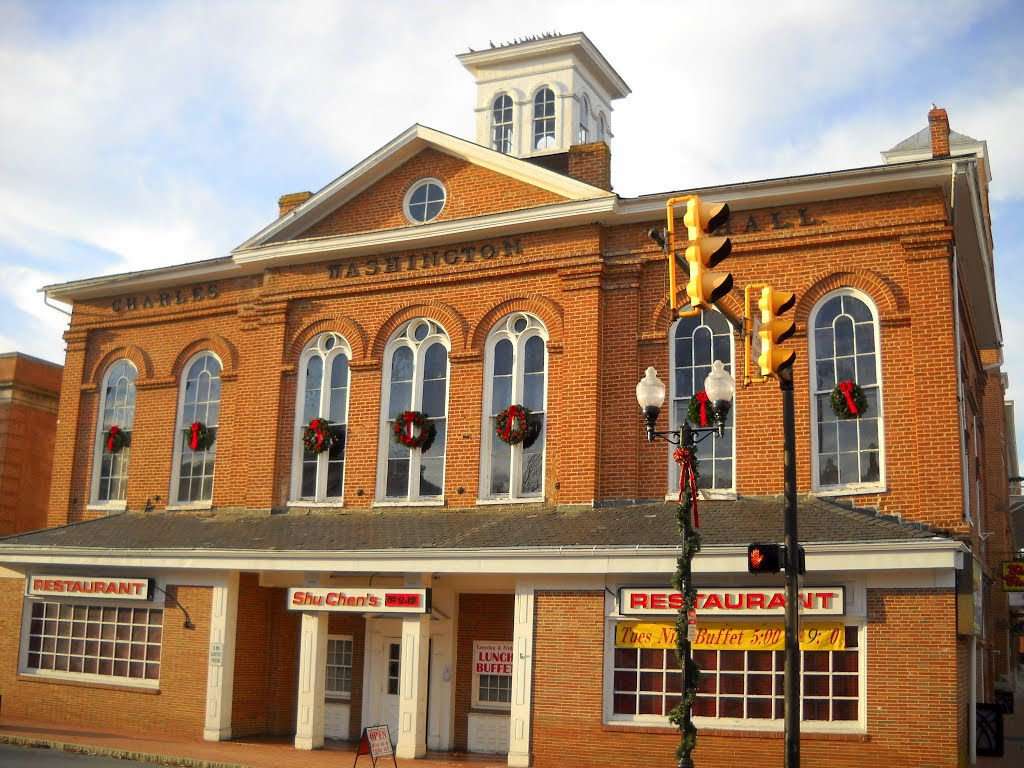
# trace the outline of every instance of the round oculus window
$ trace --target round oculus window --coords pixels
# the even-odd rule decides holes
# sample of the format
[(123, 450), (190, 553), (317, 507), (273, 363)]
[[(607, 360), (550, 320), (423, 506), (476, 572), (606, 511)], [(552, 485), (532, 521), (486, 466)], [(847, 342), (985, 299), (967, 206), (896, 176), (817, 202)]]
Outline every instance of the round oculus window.
[(446, 192), (444, 187), (438, 179), (428, 178), (420, 181), (413, 185), (406, 194), (404, 202), (404, 213), (412, 223), (425, 223), (433, 220), (441, 213), (446, 201)]

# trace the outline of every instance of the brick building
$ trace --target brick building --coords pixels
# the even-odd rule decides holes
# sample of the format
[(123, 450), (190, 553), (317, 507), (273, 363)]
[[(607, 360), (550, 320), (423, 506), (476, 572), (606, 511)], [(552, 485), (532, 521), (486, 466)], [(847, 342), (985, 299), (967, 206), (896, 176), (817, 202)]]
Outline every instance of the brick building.
[(20, 353), (0, 353), (0, 537), (46, 527), (48, 501), (54, 442), (57, 424), (57, 408), (61, 382), (61, 366)]
[[(459, 56), (478, 84), (475, 143), (415, 125), (320, 191), (282, 196), (279, 218), (222, 259), (50, 286), (47, 294), (72, 306), (48, 530), (0, 541), (2, 613), (24, 618), (0, 636), (0, 690), (4, 715), (105, 723), (131, 710), (134, 722), (222, 739), (257, 733), (294, 734), (296, 749), (317, 748), (325, 738), (357, 738), (365, 724), (388, 723), (401, 758), (436, 750), (500, 753), (515, 765), (620, 765), (623, 754), (664, 764), (680, 738), (665, 716), (679, 692), (679, 672), (664, 636), (674, 619), (672, 581), (679, 546), (674, 513), (680, 478), (669, 445), (647, 441), (633, 389), (649, 365), (661, 370), (670, 391), (658, 428), (676, 429), (715, 358), (737, 376), (737, 392), (724, 434), (700, 445), (702, 551), (695, 560), (703, 683), (694, 709), (700, 766), (732, 766), (782, 754), (781, 578), (746, 573), (747, 543), (782, 540), (782, 413), (777, 386), (743, 383), (745, 341), (717, 311), (674, 320), (668, 297), (666, 257), (647, 232), (664, 225), (667, 199), (692, 192), (730, 205), (734, 288), (719, 304), (735, 318), (745, 315), (743, 286), (767, 282), (795, 294), (797, 473), (801, 540), (805, 548), (802, 763), (957, 767), (971, 758), (974, 702), (990, 700), (994, 681), (1012, 668), (1007, 606), (991, 577), (1010, 547), (999, 324), (987, 203), (990, 174), (985, 144), (951, 131), (944, 109), (931, 110), (928, 128), (887, 152), (880, 166), (621, 199), (611, 189), (612, 104), (630, 89), (584, 34), (546, 37)], [(847, 378), (863, 387), (869, 407), (859, 419), (838, 421), (828, 401), (834, 386)], [(515, 403), (530, 410), (524, 441), (510, 445), (521, 420), (499, 435), (495, 421)]]

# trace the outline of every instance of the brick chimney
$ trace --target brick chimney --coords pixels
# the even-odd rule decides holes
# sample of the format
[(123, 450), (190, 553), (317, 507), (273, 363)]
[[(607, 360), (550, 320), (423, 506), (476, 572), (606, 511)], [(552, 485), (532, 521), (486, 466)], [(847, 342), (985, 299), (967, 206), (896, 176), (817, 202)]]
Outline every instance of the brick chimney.
[(279, 217), (283, 216), (308, 199), (313, 195), (310, 191), (282, 195), (279, 199)]
[(573, 178), (608, 191), (612, 190), (610, 170), (611, 155), (609, 146), (603, 141), (571, 146), (568, 153), (568, 175)]
[(950, 157), (950, 128), (947, 114), (945, 109), (936, 107), (934, 103), (928, 114), (932, 153), (933, 158)]

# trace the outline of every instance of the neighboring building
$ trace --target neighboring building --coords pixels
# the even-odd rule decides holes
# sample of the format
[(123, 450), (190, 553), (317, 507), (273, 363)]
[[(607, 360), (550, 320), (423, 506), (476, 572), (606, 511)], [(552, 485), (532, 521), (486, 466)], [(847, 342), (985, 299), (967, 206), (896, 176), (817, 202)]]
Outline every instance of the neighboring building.
[[(716, 357), (742, 380), (744, 345), (717, 311), (674, 321), (669, 304), (665, 255), (648, 237), (677, 191), (626, 199), (611, 193), (611, 104), (630, 90), (583, 34), (546, 37), (459, 56), (477, 81), (477, 144), (415, 125), (320, 191), (281, 197), (280, 217), (222, 259), (50, 286), (47, 295), (72, 305), (58, 442), (48, 530), (0, 541), (0, 562), (17, 576), (0, 580), (0, 608), (24, 621), (0, 635), (0, 687), (5, 715), (109, 725), (129, 711), (133, 722), (217, 740), (252, 734), (294, 734), (296, 748), (316, 748), (326, 738), (357, 738), (365, 724), (389, 723), (401, 758), (419, 757), (428, 749), (500, 753), (514, 766), (666, 764), (680, 738), (665, 716), (679, 691), (678, 668), (661, 632), (673, 622), (671, 580), (680, 543), (674, 516), (679, 480), (669, 445), (647, 443), (634, 386), (652, 364), (670, 386), (660, 428), (676, 428)], [(802, 765), (963, 765), (972, 747), (974, 701), (989, 701), (1010, 649), (1006, 601), (992, 577), (1010, 549), (999, 320), (987, 209), (988, 157), (984, 143), (950, 132), (944, 109), (930, 111), (930, 129), (891, 150), (887, 165), (705, 188), (704, 200), (730, 202), (734, 289), (720, 305), (743, 317), (743, 286), (768, 282), (796, 294), (796, 415), (800, 532), (806, 551), (807, 627), (818, 640), (804, 650)], [(783, 653), (756, 643), (778, 633), (780, 578), (747, 575), (746, 544), (782, 540), (782, 397), (771, 383), (739, 388), (724, 436), (701, 443), (703, 549), (695, 560), (703, 683), (695, 708), (699, 765), (710, 768), (781, 760)], [(847, 378), (863, 387), (869, 406), (862, 418), (839, 422), (828, 402), (834, 386)], [(529, 439), (509, 446), (494, 421), (514, 403), (531, 410)]]
[(61, 366), (19, 353), (2, 353), (0, 357), (0, 537), (46, 527), (54, 443), (57, 426), (57, 410), (61, 381)]

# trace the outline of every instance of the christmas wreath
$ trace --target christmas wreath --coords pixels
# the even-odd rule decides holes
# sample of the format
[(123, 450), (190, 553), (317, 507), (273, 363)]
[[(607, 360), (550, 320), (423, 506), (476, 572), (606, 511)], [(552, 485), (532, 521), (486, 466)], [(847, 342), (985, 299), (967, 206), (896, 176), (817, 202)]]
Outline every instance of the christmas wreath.
[(694, 426), (704, 427), (708, 426), (712, 414), (710, 412), (710, 400), (706, 392), (702, 390), (689, 400), (687, 418)]
[(184, 429), (185, 437), (188, 442), (189, 449), (193, 451), (204, 451), (209, 445), (209, 429), (201, 422), (195, 421), (189, 427)]
[(395, 441), (410, 448), (420, 448), (427, 451), (430, 447), (436, 435), (436, 429), (433, 423), (426, 414), (418, 411), (405, 411), (397, 415), (393, 425), (393, 433)]
[(505, 409), (495, 417), (495, 432), (502, 441), (510, 445), (515, 445), (528, 439), (534, 431), (534, 426), (529, 420), (531, 412), (522, 405), (514, 404)]
[(304, 449), (307, 453), (314, 454), (319, 454), (331, 448), (335, 442), (335, 438), (330, 429), (329, 423), (326, 419), (320, 418), (313, 418), (303, 432), (303, 439)]
[(830, 402), (834, 412), (839, 419), (859, 418), (869, 408), (867, 398), (862, 388), (853, 381), (840, 381), (832, 391), (830, 397)]
[(122, 449), (128, 445), (128, 437), (122, 429), (117, 425), (112, 425), (104, 434), (105, 447), (107, 452), (114, 454), (119, 453)]

